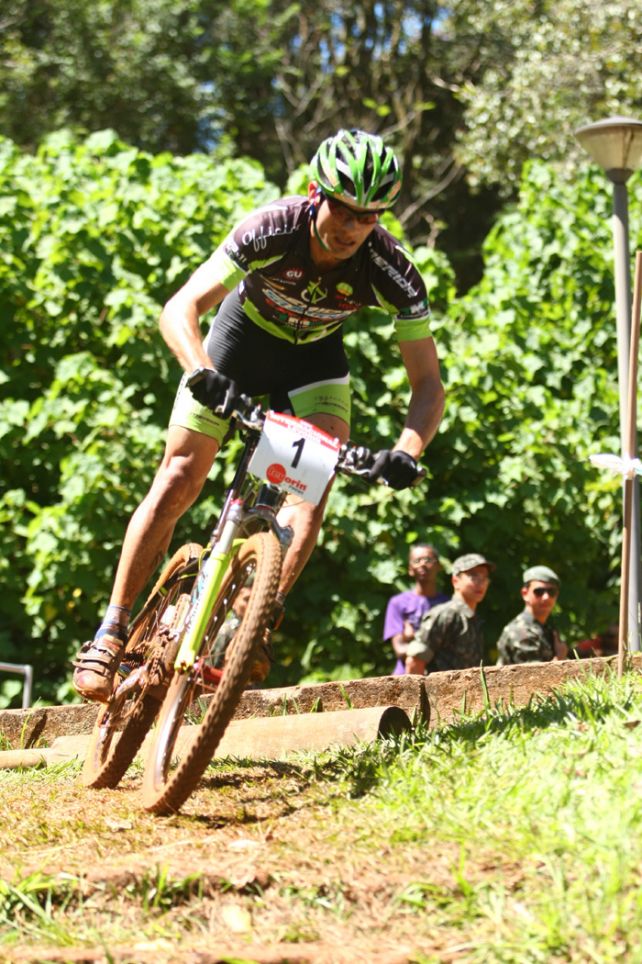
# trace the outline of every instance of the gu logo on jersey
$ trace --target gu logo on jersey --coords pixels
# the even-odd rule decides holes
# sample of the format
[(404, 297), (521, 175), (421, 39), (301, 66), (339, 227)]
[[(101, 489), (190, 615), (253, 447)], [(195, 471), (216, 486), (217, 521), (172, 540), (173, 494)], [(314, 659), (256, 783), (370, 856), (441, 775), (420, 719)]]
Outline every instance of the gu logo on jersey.
[(284, 273), (284, 277), (289, 280), (296, 281), (301, 279), (303, 275), (303, 269), (292, 268), (285, 271)]
[(327, 289), (322, 288), (320, 280), (315, 281), (311, 281), (301, 295), (302, 300), (313, 305), (326, 298), (328, 294)]

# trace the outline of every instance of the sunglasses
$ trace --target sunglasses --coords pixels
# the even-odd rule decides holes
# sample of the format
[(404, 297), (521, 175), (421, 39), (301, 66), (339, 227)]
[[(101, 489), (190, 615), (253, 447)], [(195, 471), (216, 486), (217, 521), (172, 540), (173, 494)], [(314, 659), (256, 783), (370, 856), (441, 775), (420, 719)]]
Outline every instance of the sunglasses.
[(350, 218), (359, 223), (366, 224), (377, 224), (381, 211), (365, 211), (352, 208), (351, 206), (327, 195), (321, 192), (321, 196), (327, 203), (331, 214), (347, 219)]
[(554, 587), (538, 587), (533, 589), (533, 593), (537, 598), (541, 598), (545, 595), (548, 595), (552, 597), (557, 597), (559, 590)]

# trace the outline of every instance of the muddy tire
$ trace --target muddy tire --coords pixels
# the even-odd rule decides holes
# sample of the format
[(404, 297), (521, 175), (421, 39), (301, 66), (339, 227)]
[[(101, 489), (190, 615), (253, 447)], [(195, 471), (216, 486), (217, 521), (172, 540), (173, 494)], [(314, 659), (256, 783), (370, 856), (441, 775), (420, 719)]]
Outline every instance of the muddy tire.
[[(176, 672), (164, 700), (146, 761), (142, 792), (144, 809), (155, 814), (175, 814), (196, 787), (227, 727), (250, 677), (256, 646), (262, 641), (265, 629), (272, 615), (282, 566), (282, 548), (271, 531), (254, 534), (243, 544), (226, 574), (194, 668), (188, 672)], [(240, 590), (253, 575), (253, 582), (247, 608), (226, 652), (220, 679), (215, 686), (208, 685), (203, 667), (207, 665), (213, 651), (216, 637)], [(172, 767), (181, 726), (189, 721), (196, 722), (195, 735), (176, 766)]]
[[(112, 788), (116, 786), (134, 758), (159, 711), (161, 703), (157, 693), (153, 694), (138, 685), (126, 690), (122, 681), (117, 684), (109, 702), (101, 706), (90, 740), (81, 776), (84, 786), (99, 788)], [(133, 624), (122, 661), (142, 664), (154, 648), (158, 649), (159, 631), (162, 626), (167, 645), (171, 644), (171, 630), (175, 628), (181, 607), (177, 606), (180, 600), (188, 601), (202, 551), (202, 546), (192, 543), (181, 547), (167, 563)]]

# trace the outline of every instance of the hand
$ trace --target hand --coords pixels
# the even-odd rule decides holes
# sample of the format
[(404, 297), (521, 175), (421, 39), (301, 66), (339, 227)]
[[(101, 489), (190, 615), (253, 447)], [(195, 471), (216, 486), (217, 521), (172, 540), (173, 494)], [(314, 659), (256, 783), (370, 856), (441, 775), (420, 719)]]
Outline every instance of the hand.
[(205, 406), (214, 411), (224, 419), (230, 417), (240, 393), (236, 383), (231, 379), (211, 369), (201, 368), (192, 372), (187, 379), (187, 384), (196, 400)]
[(405, 663), (406, 669), (406, 673), (409, 674), (424, 675), (427, 663), (418, 657), (414, 656), (408, 656)]
[(416, 460), (409, 454), (401, 450), (382, 450), (374, 454), (374, 462), (372, 466), (363, 476), (369, 481), (375, 481), (382, 478), (390, 487), (399, 490), (410, 486), (419, 478), (420, 472)]
[(413, 626), (408, 620), (404, 620), (403, 626), (402, 639), (405, 644), (413, 640), (415, 636), (415, 631)]

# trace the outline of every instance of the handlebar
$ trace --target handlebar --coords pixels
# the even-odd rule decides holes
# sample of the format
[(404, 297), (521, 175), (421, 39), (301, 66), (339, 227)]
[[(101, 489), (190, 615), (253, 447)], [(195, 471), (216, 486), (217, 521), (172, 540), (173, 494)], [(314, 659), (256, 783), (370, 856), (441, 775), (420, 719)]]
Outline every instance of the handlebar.
[[(376, 455), (370, 449), (362, 445), (356, 445), (348, 442), (341, 445), (336, 470), (343, 474), (361, 478), (373, 467)], [(233, 399), (230, 419), (235, 422), (243, 429), (253, 434), (258, 434), (262, 431), (265, 419), (265, 410), (262, 405), (246, 395), (240, 394)], [(416, 479), (412, 484), (413, 487), (423, 480), (426, 474), (425, 470), (419, 466)], [(220, 410), (213, 408), (214, 413), (220, 415)], [(190, 377), (186, 383), (190, 387)]]

